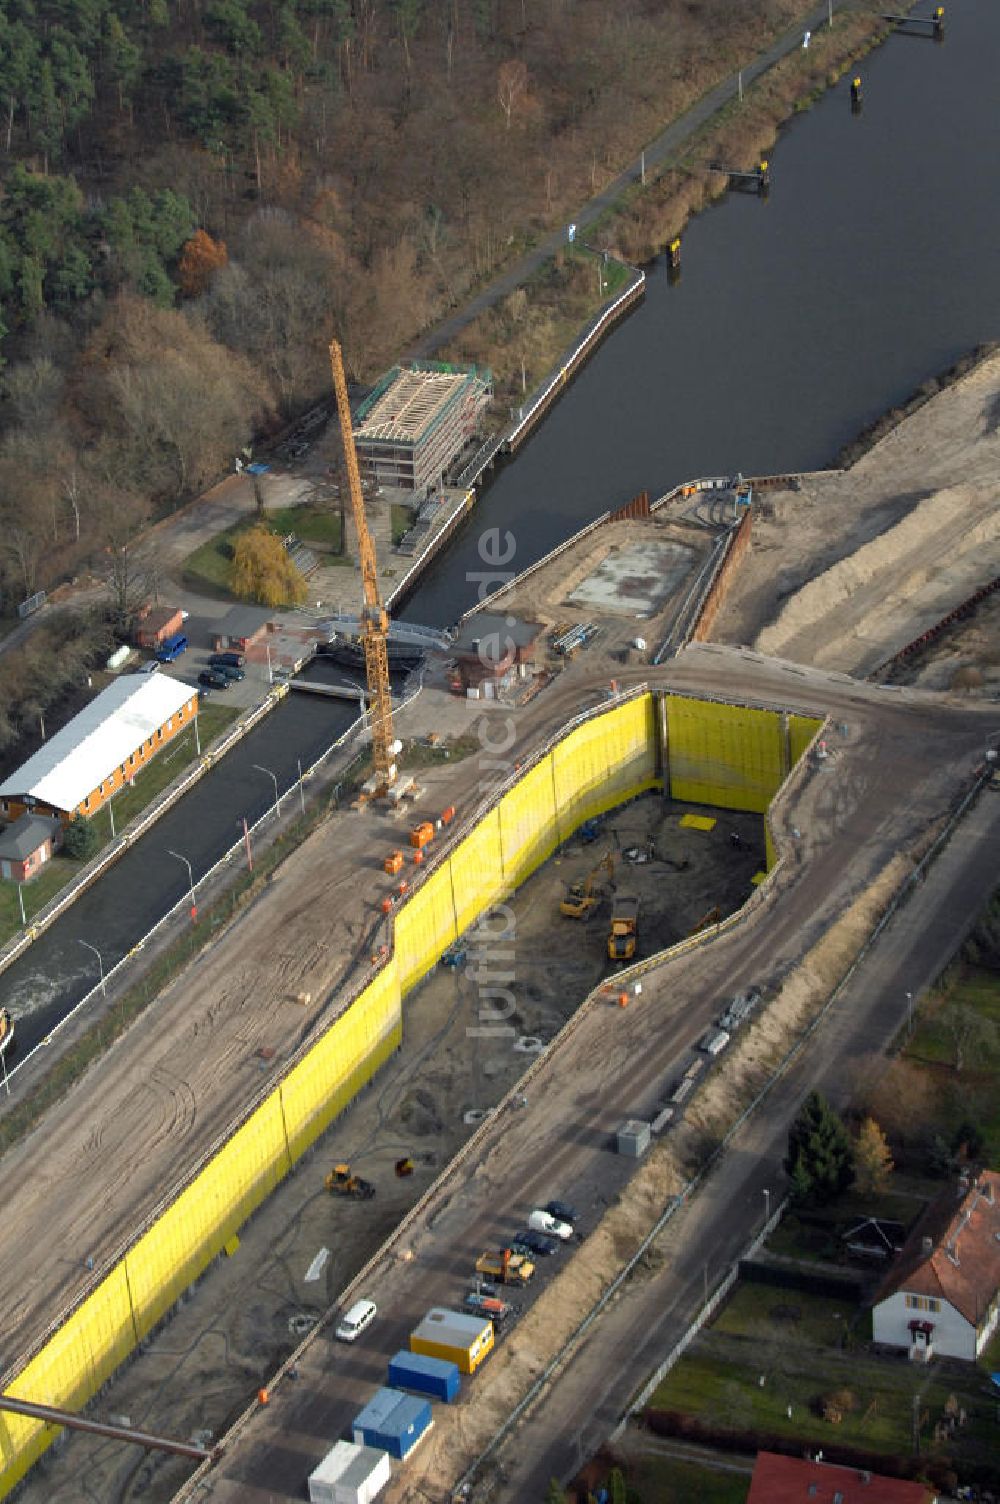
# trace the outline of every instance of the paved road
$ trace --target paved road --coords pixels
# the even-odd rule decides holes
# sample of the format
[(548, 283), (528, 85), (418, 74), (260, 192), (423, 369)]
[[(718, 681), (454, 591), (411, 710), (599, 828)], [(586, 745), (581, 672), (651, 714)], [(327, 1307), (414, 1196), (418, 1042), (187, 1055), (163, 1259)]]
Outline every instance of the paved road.
[[(384, 1376), (385, 1363), (429, 1305), (459, 1300), (478, 1251), (507, 1239), (531, 1205), (559, 1193), (583, 1208), (582, 1231), (590, 1236), (629, 1178), (628, 1162), (607, 1152), (612, 1133), (625, 1115), (647, 1115), (723, 997), (742, 986), (782, 981), (896, 852), (914, 847), (980, 758), (989, 714), (900, 695), (707, 646), (687, 651), (661, 675), (673, 687), (739, 695), (757, 702), (826, 709), (848, 728), (828, 772), (810, 771), (793, 801), (781, 803), (775, 819), (790, 856), (766, 908), (693, 955), (676, 957), (646, 978), (641, 1004), (622, 1012), (598, 1006), (579, 1016), (544, 1058), (528, 1089), (528, 1110), (501, 1109), (472, 1160), (444, 1178), (423, 1215), (386, 1252), (365, 1288), (379, 1302), (380, 1319), (355, 1350), (344, 1350), (321, 1333), (309, 1348), (295, 1383), (279, 1383), (267, 1408), (194, 1497), (257, 1504), (298, 1498), (304, 1477)], [(706, 1247), (720, 1272), (763, 1214), (762, 1187), (778, 1185), (774, 1167), (788, 1116), (813, 1080), (847, 1084), (842, 1062), (891, 1038), (905, 985), (915, 990), (933, 976), (994, 881), (987, 854), (1000, 818), (999, 802), (984, 805), (972, 871), (947, 865), (970, 844), (958, 842), (919, 899), (933, 908), (944, 891), (945, 929), (935, 928), (913, 904), (903, 917), (908, 932), (891, 941), (906, 955), (911, 925), (920, 945), (904, 966), (880, 961), (854, 1004), (839, 1005), (820, 1048), (811, 1048), (766, 1113), (732, 1152), (685, 1219), (698, 1218), (668, 1256), (676, 1283), (656, 1295), (679, 1329), (703, 1282)], [(546, 1260), (531, 1292), (543, 1298), (470, 1388), (470, 1403), (437, 1417), (434, 1432), (405, 1470), (411, 1495), (398, 1485), (391, 1497), (437, 1497), (461, 1472), (539, 1365), (531, 1350), (554, 1311), (543, 1299), (552, 1275)], [(592, 1403), (599, 1421), (578, 1438), (581, 1453), (598, 1439), (622, 1397), (608, 1390), (608, 1372), (644, 1373), (663, 1351), (646, 1309), (631, 1327), (615, 1328), (573, 1365), (581, 1389), (556, 1390), (552, 1403), (566, 1408), (558, 1424), (547, 1402), (514, 1451), (539, 1462), (504, 1495), (521, 1500), (541, 1496), (537, 1478), (576, 1464), (574, 1426)], [(552, 1457), (546, 1449), (560, 1429), (569, 1439)]]
[[(411, 348), (405, 359), (428, 358), (454, 338), (465, 327), (532, 277), (566, 242), (566, 228), (562, 226), (545, 237), (451, 316), (440, 321)], [(654, 175), (673, 161), (681, 147), (728, 102), (738, 93), (738, 74), (729, 75), (663, 130), (645, 150), (646, 174)], [(783, 57), (801, 46), (804, 29), (816, 30), (827, 22), (828, 6), (824, 3), (786, 32), (742, 70), (744, 89)], [(641, 180), (641, 160), (636, 160), (571, 216), (581, 240), (602, 215), (614, 207), (626, 190)], [(839, 0), (836, 9), (844, 8)]]

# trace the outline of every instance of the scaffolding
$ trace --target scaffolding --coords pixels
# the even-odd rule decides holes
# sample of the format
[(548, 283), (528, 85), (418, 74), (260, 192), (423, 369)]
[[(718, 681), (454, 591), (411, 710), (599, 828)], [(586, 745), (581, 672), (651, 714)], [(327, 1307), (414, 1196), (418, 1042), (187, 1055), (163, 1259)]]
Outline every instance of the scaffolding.
[(416, 362), (407, 367), (395, 366), (378, 384), (358, 412), (355, 443), (363, 474), (373, 484), (422, 493), (439, 484), (448, 467), (475, 436), (481, 414), (493, 393), (490, 371), (439, 363)]

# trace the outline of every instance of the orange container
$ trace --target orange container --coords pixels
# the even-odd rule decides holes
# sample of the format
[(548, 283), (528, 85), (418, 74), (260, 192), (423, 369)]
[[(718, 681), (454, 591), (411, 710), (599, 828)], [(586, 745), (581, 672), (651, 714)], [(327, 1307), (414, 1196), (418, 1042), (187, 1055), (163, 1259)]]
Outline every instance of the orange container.
[(383, 866), (384, 871), (389, 875), (394, 875), (401, 870), (403, 863), (403, 852), (398, 850), (393, 852), (384, 859)]
[(387, 914), (391, 911), (393, 906), (392, 899), (387, 897), (382, 900), (381, 908), (383, 913)]
[(416, 866), (422, 863), (424, 859), (424, 851), (417, 849), (413, 855), (413, 861)]
[(432, 823), (425, 821), (417, 825), (410, 833), (410, 845), (419, 849), (430, 843), (434, 837), (434, 827)]
[(443, 810), (440, 817), (442, 824), (447, 825), (453, 820), (456, 812), (454, 806), (449, 806)]
[(619, 992), (618, 1003), (620, 1008), (624, 1008), (628, 1006), (628, 1001), (629, 1001), (627, 992)]

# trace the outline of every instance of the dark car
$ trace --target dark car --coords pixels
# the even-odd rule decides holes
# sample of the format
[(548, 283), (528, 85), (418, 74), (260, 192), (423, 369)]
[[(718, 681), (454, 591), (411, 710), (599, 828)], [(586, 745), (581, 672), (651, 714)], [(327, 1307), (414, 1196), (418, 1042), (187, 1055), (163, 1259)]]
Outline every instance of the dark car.
[(230, 664), (221, 664), (213, 666), (213, 671), (221, 674), (228, 679), (234, 682), (242, 681), (246, 677), (244, 669)]
[(575, 1225), (578, 1219), (578, 1214), (575, 1208), (570, 1205), (559, 1200), (550, 1200), (543, 1209), (551, 1216), (560, 1221)]
[(222, 668), (227, 667), (242, 668), (245, 662), (244, 655), (235, 651), (224, 651), (211, 654), (209, 658), (209, 665), (213, 668)]
[(559, 1249), (560, 1245), (557, 1240), (546, 1235), (529, 1229), (519, 1233), (512, 1247), (515, 1252), (523, 1252), (540, 1256), (553, 1256)]
[(199, 684), (215, 690), (228, 690), (231, 686), (231, 680), (220, 671), (207, 669), (199, 673), (198, 680)]

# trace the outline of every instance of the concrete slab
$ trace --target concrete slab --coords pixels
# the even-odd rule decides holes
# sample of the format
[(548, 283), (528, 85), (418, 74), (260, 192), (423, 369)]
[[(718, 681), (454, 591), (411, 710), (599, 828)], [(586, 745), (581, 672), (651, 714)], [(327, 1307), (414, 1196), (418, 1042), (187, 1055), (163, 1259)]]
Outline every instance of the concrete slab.
[(602, 612), (611, 612), (636, 617), (649, 617), (655, 614), (667, 599), (676, 591), (691, 568), (695, 557), (693, 549), (675, 541), (650, 539), (645, 541), (635, 541), (608, 553), (597, 568), (582, 580), (567, 598), (569, 603), (579, 606), (591, 606)]

